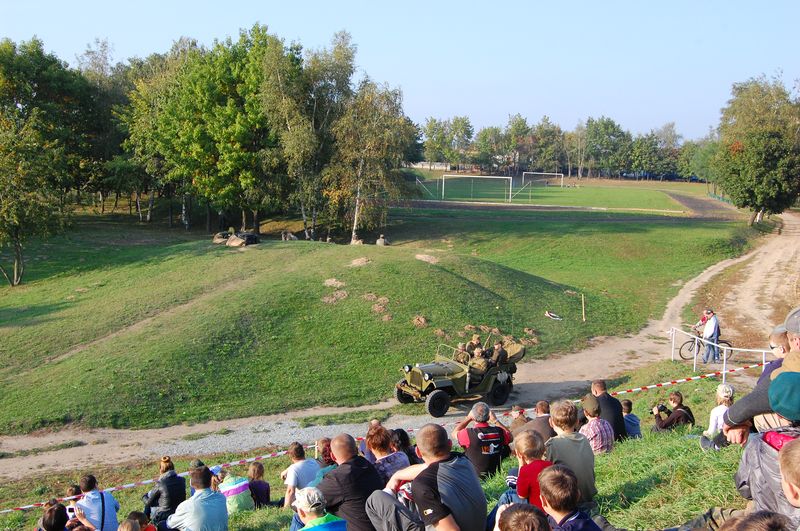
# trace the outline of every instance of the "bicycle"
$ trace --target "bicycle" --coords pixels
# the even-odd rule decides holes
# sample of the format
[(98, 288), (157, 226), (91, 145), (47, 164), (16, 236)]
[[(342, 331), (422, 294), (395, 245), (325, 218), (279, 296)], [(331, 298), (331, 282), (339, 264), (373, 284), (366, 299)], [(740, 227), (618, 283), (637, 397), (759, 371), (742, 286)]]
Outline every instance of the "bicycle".
[[(706, 345), (702, 340), (702, 336), (694, 326), (692, 329), (697, 335), (697, 339), (689, 339), (682, 344), (679, 349), (679, 354), (682, 359), (687, 360), (692, 360), (695, 356), (695, 346), (697, 346), (698, 351), (697, 356), (702, 357), (702, 353), (706, 347)], [(727, 340), (718, 339), (716, 343), (719, 344), (720, 354), (726, 361), (730, 361), (733, 355), (733, 345)]]

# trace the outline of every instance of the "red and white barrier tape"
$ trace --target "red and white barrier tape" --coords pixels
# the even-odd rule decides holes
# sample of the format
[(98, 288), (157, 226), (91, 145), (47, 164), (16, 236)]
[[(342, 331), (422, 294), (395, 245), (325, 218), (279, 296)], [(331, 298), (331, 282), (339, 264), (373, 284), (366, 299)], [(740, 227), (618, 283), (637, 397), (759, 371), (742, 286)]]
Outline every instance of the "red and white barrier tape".
[[(645, 386), (609, 393), (613, 396), (664, 387), (696, 380), (711, 378), (726, 373), (731, 373), (761, 367), (772, 362), (754, 364), (723, 371), (716, 371), (711, 373)], [(217, 465), (214, 465), (223, 468), (246, 464), (253, 462), (282, 456), (287, 454), (286, 450)], [(110, 492), (138, 487), (153, 484), (159, 478), (155, 478), (103, 489), (103, 492)], [(0, 514), (22, 511), (43, 507), (46, 501), (33, 504), (1, 510)], [(82, 495), (69, 497), (57, 498), (58, 502), (80, 499)], [(180, 476), (187, 476), (189, 471), (178, 474)], [(439, 424), (443, 426), (455, 425), (457, 423)], [(419, 429), (407, 429), (407, 432), (415, 432)], [(362, 441), (365, 437), (357, 437), (356, 441)], [(307, 445), (306, 448), (313, 448), (315, 445)], [(502, 416), (510, 416), (509, 411)]]
[(691, 381), (710, 378), (721, 375), (724, 373), (731, 373), (764, 366), (773, 362), (768, 362), (766, 363), (759, 363), (745, 366), (733, 369), (729, 369), (722, 371), (717, 371), (702, 375), (665, 382), (657, 384), (639, 387), (610, 393), (611, 396), (617, 396), (623, 394), (653, 389)]

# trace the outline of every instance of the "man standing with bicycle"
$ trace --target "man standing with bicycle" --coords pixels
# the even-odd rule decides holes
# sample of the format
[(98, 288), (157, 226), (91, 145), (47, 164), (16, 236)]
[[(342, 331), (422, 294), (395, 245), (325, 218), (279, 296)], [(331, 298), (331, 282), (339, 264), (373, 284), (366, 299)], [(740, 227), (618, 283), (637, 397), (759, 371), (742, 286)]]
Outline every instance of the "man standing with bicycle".
[(703, 356), (703, 363), (709, 363), (709, 360), (717, 364), (720, 360), (718, 343), (720, 334), (718, 318), (712, 309), (708, 308), (703, 312), (706, 319), (703, 330), (703, 338), (706, 342), (706, 350)]

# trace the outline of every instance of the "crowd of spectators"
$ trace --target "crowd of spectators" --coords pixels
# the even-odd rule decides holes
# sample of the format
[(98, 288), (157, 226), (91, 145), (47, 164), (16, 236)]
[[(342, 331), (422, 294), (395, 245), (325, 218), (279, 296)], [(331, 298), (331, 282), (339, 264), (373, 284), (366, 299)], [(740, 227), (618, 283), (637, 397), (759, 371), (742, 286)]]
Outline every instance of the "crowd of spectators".
[[(143, 508), (119, 521), (120, 506), (111, 493), (100, 491), (96, 477), (86, 474), (67, 494), (82, 495), (67, 506), (52, 501), (37, 526), (45, 531), (84, 530), (116, 531), (227, 530), (229, 515), (272, 505), (292, 511), (291, 530), (304, 529), (368, 531), (523, 529), (581, 530), (614, 529), (599, 513), (596, 497), (595, 455), (617, 451), (615, 442), (641, 437), (641, 423), (630, 400), (619, 401), (608, 393), (605, 382), (597, 379), (581, 401), (537, 402), (530, 418), (520, 406), (512, 407), (510, 427), (506, 426), (484, 402), (477, 402), (449, 435), (442, 426), (428, 423), (417, 432), (415, 446), (405, 430), (390, 430), (374, 420), (360, 443), (346, 432), (316, 442), (314, 458), (307, 455), (302, 443), (292, 443), (287, 450), (291, 463), (281, 474), (283, 497), (273, 501), (262, 463), (253, 463), (245, 476), (237, 476), (229, 469), (211, 469), (196, 459), (189, 467), (190, 498), (186, 497), (186, 482), (168, 456), (158, 462), (159, 477), (154, 487), (143, 497)], [(750, 502), (747, 511), (714, 507), (679, 529), (797, 529), (800, 525), (800, 333), (800, 309), (796, 309), (768, 337), (778, 360), (750, 393), (734, 402), (734, 389), (725, 383), (717, 387), (716, 402), (700, 445), (707, 450), (718, 450), (729, 443), (745, 446), (735, 480), (737, 491)], [(667, 405), (653, 406), (654, 432), (695, 425), (695, 417), (679, 391), (670, 392)], [(511, 456), (517, 461), (506, 476), (507, 489), (490, 509), (480, 481), (500, 472), (502, 459)], [(463, 452), (453, 452), (456, 443)]]

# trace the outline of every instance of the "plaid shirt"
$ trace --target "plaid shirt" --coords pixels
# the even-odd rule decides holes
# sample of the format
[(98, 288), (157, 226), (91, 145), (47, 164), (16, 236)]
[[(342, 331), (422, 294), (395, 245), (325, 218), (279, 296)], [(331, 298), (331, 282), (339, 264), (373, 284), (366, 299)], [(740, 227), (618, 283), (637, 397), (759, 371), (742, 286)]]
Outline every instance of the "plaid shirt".
[(613, 449), (614, 441), (614, 433), (611, 424), (602, 418), (596, 418), (591, 420), (581, 427), (579, 431), (588, 439), (594, 454), (607, 453)]

